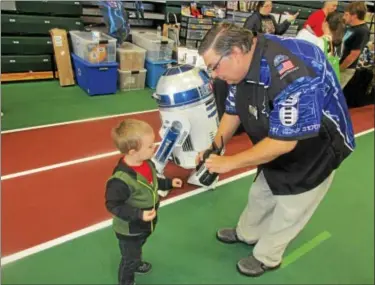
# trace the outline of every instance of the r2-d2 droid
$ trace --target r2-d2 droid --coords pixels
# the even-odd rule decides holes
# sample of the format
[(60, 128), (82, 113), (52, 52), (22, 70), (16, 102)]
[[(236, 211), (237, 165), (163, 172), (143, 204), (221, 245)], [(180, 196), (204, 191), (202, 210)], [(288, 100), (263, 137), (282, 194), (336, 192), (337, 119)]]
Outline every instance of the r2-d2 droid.
[[(215, 99), (212, 91), (210, 79), (207, 73), (202, 69), (188, 65), (178, 65), (168, 69), (159, 80), (157, 85), (156, 92), (153, 96), (156, 100), (158, 104), (162, 123), (160, 134), (162, 141), (153, 159), (159, 174), (162, 174), (169, 159), (179, 166), (186, 169), (196, 169), (195, 158), (199, 152), (207, 149), (211, 144), (216, 134), (219, 121)], [(197, 173), (198, 169), (192, 173), (187, 183), (203, 186), (198, 180), (201, 173)]]

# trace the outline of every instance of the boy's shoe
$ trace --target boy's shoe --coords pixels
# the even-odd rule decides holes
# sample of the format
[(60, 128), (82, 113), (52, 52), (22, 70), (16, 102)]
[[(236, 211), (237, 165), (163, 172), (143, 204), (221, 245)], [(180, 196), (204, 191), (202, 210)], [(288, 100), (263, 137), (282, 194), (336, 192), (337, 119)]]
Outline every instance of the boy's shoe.
[(160, 196), (164, 198), (167, 196), (168, 196), (168, 195), (171, 190), (158, 190), (158, 192), (159, 196)]
[(135, 272), (137, 273), (144, 274), (145, 274), (151, 271), (152, 267), (151, 263), (143, 261), (142, 261), (138, 268), (137, 268)]

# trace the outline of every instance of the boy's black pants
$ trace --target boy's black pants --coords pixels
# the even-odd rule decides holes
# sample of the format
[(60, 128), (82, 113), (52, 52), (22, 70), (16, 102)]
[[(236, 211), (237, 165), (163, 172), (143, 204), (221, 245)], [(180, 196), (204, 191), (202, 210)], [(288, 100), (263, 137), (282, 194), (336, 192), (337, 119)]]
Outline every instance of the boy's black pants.
[(142, 234), (138, 236), (118, 236), (119, 240), (119, 245), (122, 258), (119, 266), (118, 275), (119, 285), (126, 285), (133, 284), (134, 280), (135, 270), (140, 266), (142, 259), (142, 247), (150, 234), (146, 233), (147, 234)]

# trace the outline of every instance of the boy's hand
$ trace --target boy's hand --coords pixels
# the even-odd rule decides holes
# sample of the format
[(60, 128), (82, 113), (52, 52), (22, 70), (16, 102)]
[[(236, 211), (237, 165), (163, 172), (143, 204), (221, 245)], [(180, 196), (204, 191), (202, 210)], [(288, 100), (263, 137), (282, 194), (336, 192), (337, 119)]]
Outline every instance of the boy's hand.
[(146, 222), (152, 221), (156, 216), (156, 212), (155, 209), (151, 209), (153, 210), (147, 210), (143, 211), (143, 213), (142, 220)]
[(179, 178), (176, 178), (172, 179), (172, 186), (175, 188), (181, 188), (183, 184), (182, 180)]
[(287, 20), (291, 23), (295, 21), (299, 14), (299, 11), (294, 14), (293, 15), (288, 13), (288, 12), (283, 13), (285, 14), (289, 17), (288, 18)]

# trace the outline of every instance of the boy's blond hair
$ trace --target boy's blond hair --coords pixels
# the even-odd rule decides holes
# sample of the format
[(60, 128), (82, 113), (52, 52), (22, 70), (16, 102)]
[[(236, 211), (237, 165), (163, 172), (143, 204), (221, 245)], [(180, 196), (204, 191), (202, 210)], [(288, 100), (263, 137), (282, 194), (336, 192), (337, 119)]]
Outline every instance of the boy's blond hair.
[(112, 129), (112, 134), (111, 132), (112, 138), (114, 143), (121, 153), (128, 154), (130, 150), (139, 150), (141, 146), (141, 138), (145, 135), (153, 132), (152, 127), (147, 123), (143, 121), (135, 119), (126, 119), (120, 122), (118, 126)]

